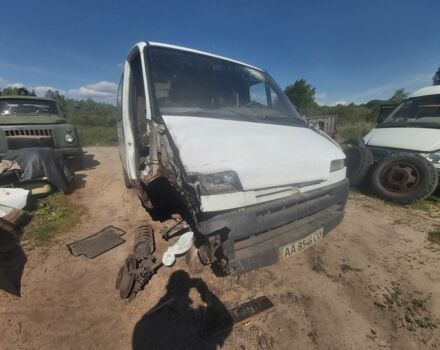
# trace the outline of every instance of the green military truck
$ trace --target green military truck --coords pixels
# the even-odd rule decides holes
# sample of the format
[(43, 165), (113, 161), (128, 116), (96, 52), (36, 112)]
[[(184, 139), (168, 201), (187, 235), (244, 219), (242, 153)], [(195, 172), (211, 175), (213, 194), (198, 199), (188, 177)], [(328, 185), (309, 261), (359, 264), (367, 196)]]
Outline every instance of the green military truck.
[(74, 170), (80, 170), (83, 166), (83, 151), (80, 145), (78, 134), (74, 126), (66, 123), (66, 119), (62, 117), (58, 104), (54, 100), (32, 96), (0, 96), (0, 157), (9, 150), (13, 150), (31, 147), (48, 147), (54, 149), (62, 154), (68, 166)]

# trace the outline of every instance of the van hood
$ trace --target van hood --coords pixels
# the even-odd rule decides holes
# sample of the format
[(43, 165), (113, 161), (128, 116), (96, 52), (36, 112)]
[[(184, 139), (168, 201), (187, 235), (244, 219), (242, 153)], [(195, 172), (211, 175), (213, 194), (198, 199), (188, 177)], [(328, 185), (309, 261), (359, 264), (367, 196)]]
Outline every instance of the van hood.
[(186, 171), (189, 175), (202, 174), (210, 174), (223, 171), (236, 171), (244, 191), (328, 179), (330, 172), (330, 164), (332, 160), (345, 158), (344, 153), (332, 142), (311, 129), (303, 127), (278, 125), (241, 121), (185, 116), (163, 116), (164, 121), (178, 150), (180, 158)]
[(428, 128), (420, 128), (403, 127), (399, 128), (376, 128), (372, 130), (363, 138), (366, 145), (372, 146), (393, 148), (416, 151), (423, 152), (431, 152), (440, 149), (440, 129)]

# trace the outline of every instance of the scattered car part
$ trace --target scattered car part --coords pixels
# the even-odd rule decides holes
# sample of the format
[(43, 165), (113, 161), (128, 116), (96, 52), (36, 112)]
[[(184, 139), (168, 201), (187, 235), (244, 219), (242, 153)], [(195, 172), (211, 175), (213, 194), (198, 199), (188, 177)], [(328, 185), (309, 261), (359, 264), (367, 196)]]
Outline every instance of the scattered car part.
[(154, 243), (154, 233), (153, 228), (149, 225), (142, 225), (137, 228), (133, 245), (132, 253), (129, 254), (126, 259), (123, 266), (119, 270), (116, 281), (116, 289), (119, 290), (121, 299), (127, 299), (132, 300), (140, 290), (142, 290), (152, 277), (162, 265), (160, 264), (155, 264), (155, 258), (153, 254), (155, 248)]
[(260, 297), (252, 300), (248, 302), (242, 304), (229, 311), (231, 315), (234, 323), (240, 322), (250, 317), (272, 308), (274, 306), (270, 299), (265, 296)]
[(438, 184), (438, 176), (434, 165), (423, 157), (417, 154), (411, 153), (395, 153), (386, 157), (374, 165), (370, 178), (370, 183), (372, 188), (376, 195), (386, 200), (400, 204), (409, 204), (421, 199), (425, 199), (433, 193)]
[(346, 157), (347, 177), (349, 180), (352, 187), (357, 186), (364, 178), (372, 164), (374, 160), (373, 155), (369, 149), (363, 146), (353, 145), (344, 150)]
[(162, 228), (160, 232), (162, 236), (163, 239), (167, 241), (171, 238), (179, 233), (184, 230), (186, 230), (189, 228), (189, 224), (180, 217), (180, 215), (175, 215), (173, 218), (174, 222), (170, 225), (167, 225)]
[(121, 236), (125, 234), (123, 230), (113, 226), (108, 226), (98, 232), (80, 240), (67, 244), (68, 249), (73, 256), (85, 255), (87, 258), (92, 259), (117, 246), (125, 242), (125, 238), (124, 240)]
[(16, 161), (5, 160), (1, 160), (0, 163), (0, 174), (1, 174), (8, 171), (18, 171), (22, 169)]
[(24, 189), (18, 188), (0, 188), (0, 205), (8, 206), (13, 208), (22, 209), (26, 206), (28, 198), (29, 191)]
[(10, 207), (8, 206), (0, 205), (0, 231), (11, 232), (21, 227), (25, 223), (29, 216), (25, 211), (15, 208)]
[(50, 183), (46, 180), (40, 180), (42, 181), (35, 180), (37, 181), (33, 181), (25, 182), (21, 183), (21, 187), (30, 191), (31, 196), (47, 195), (53, 191), (54, 190)]
[(194, 234), (192, 231), (188, 231), (180, 236), (177, 242), (171, 246), (167, 248), (163, 255), (162, 259), (162, 263), (166, 266), (170, 266), (174, 264), (177, 255), (181, 255), (185, 253), (190, 249), (193, 244), (193, 240)]

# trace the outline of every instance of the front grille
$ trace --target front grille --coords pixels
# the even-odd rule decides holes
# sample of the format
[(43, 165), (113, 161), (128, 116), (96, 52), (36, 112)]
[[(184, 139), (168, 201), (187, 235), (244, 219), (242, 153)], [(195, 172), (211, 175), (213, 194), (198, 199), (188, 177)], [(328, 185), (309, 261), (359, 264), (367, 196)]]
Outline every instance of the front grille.
[(8, 146), (8, 149), (12, 150), (30, 147), (47, 147), (54, 148), (53, 133), (52, 129), (24, 129), (10, 129), (4, 130)]
[(50, 129), (12, 129), (8, 130), (5, 130), (5, 136), (8, 137), (30, 136), (52, 136), (52, 130)]

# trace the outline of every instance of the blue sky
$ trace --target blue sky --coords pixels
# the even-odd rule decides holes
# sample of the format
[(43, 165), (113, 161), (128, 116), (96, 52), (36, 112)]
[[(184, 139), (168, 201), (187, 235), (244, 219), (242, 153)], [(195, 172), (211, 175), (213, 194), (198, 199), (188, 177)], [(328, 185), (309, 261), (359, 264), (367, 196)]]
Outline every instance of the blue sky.
[(333, 104), (339, 102), (365, 102), (374, 98), (389, 98), (397, 88), (404, 88), (410, 91), (431, 84), (434, 73), (440, 64), (440, 38), (439, 25), (440, 1), (409, 1), (403, 0), (361, 1), (318, 0), (300, 1), (260, 1), (256, 0), (190, 1), (105, 0), (101, 1), (22, 0), (5, 2), (1, 5), (2, 33), (0, 37), (0, 87), (21, 83), (42, 93), (49, 87), (55, 88), (72, 97), (94, 99), (112, 102), (125, 55), (134, 43), (144, 40), (160, 41), (208, 51), (243, 61), (266, 69), (283, 88), (299, 78), (304, 78), (316, 87), (316, 98), (322, 104)]

